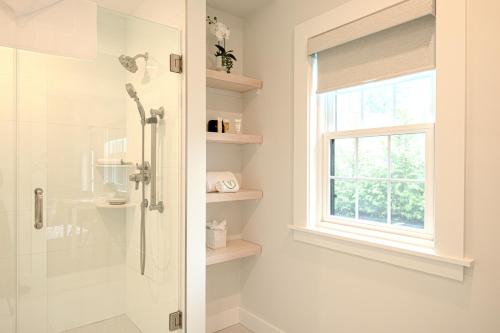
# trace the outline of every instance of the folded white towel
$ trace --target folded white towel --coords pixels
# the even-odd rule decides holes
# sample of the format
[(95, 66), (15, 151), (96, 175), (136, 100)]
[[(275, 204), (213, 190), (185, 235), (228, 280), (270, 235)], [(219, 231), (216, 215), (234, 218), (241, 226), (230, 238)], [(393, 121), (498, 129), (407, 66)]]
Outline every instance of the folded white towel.
[(235, 176), (232, 172), (207, 172), (206, 189), (207, 193), (214, 192), (239, 192), (239, 185), (237, 180)]

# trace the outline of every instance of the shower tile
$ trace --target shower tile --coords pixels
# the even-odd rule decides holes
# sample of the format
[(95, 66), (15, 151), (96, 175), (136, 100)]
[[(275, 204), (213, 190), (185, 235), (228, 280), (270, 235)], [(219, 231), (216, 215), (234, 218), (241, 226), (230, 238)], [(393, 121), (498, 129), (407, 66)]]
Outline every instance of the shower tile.
[(20, 256), (19, 263), (19, 325), (19, 333), (46, 333), (45, 329), (47, 325), (46, 319), (47, 301), (47, 289), (46, 284), (47, 278), (46, 263), (47, 259), (46, 254), (25, 255)]
[(45, 123), (47, 119), (47, 94), (46, 77), (40, 75), (36, 75), (34, 71), (31, 76), (18, 76), (18, 84), (17, 97), (18, 105), (17, 109), (20, 122), (32, 122)]
[(41, 123), (22, 122), (18, 124), (19, 134), (19, 176), (19, 206), (21, 211), (32, 211), (34, 207), (34, 196), (33, 192), (35, 188), (40, 187), (47, 190), (46, 182), (47, 172), (47, 130), (46, 125)]
[(38, 254), (45, 253), (47, 249), (47, 228), (43, 228), (38, 230), (34, 228), (33, 219), (34, 211), (22, 211), (20, 214), (20, 222), (18, 232), (19, 250), (21, 255)]
[[(15, 98), (16, 98), (15, 83), (13, 75), (4, 74), (0, 74), (0, 121), (15, 121), (16, 117)], [(0, 66), (3, 67), (11, 67), (9, 66)]]
[(0, 142), (4, 143), (0, 149), (0, 154), (2, 157), (2, 162), (0, 165), (0, 212), (12, 211), (16, 211), (16, 177), (17, 173), (16, 168), (16, 126), (15, 122), (0, 122)]

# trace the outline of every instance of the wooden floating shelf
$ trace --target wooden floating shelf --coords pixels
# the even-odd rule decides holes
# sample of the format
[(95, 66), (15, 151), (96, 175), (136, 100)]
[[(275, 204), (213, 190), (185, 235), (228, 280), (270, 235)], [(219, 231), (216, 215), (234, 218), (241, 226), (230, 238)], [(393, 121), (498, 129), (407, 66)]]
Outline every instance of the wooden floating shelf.
[(239, 192), (231, 193), (221, 193), (217, 192), (211, 193), (207, 193), (206, 202), (208, 203), (229, 202), (233, 201), (256, 200), (260, 200), (263, 196), (263, 192), (258, 190), (240, 190)]
[(255, 79), (239, 75), (233, 74), (227, 74), (226, 72), (218, 71), (207, 69), (206, 76), (206, 83), (208, 87), (214, 88), (234, 91), (239, 92), (246, 92), (251, 90), (260, 89), (263, 87), (262, 81)]
[(227, 243), (227, 247), (219, 249), (211, 249), (207, 248), (206, 257), (206, 264), (207, 266), (221, 263), (257, 255), (261, 253), (262, 249), (260, 245), (243, 240), (232, 240)]
[(212, 143), (235, 144), (263, 144), (263, 137), (259, 135), (241, 134), (219, 133), (207, 132), (206, 136), (207, 138), (207, 142)]

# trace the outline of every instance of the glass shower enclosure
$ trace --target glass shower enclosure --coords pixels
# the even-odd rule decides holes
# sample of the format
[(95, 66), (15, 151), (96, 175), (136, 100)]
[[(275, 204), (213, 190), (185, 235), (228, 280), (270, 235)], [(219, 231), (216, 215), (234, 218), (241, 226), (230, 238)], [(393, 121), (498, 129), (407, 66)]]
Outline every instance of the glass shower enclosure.
[(181, 75), (170, 71), (170, 54), (180, 54), (181, 35), (177, 29), (99, 8), (97, 15), (98, 52), (95, 59), (81, 59), (51, 55), (4, 47), (0, 48), (0, 138), (3, 161), (0, 165), (0, 333), (119, 332), (155, 333), (169, 331), (169, 315), (182, 307), (182, 220), (181, 143)]

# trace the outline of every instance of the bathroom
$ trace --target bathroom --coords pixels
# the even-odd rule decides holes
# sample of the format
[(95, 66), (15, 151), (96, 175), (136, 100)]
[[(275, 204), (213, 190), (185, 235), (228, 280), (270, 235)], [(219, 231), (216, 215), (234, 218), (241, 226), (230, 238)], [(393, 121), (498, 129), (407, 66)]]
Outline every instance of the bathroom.
[(497, 171), (500, 112), (493, 98), (500, 83), (499, 1), (489, 0), (0, 0), (0, 137), (4, 159), (0, 167), (0, 333), (149, 333), (170, 332), (243, 333), (500, 332), (500, 280), (496, 188), (500, 186)]

